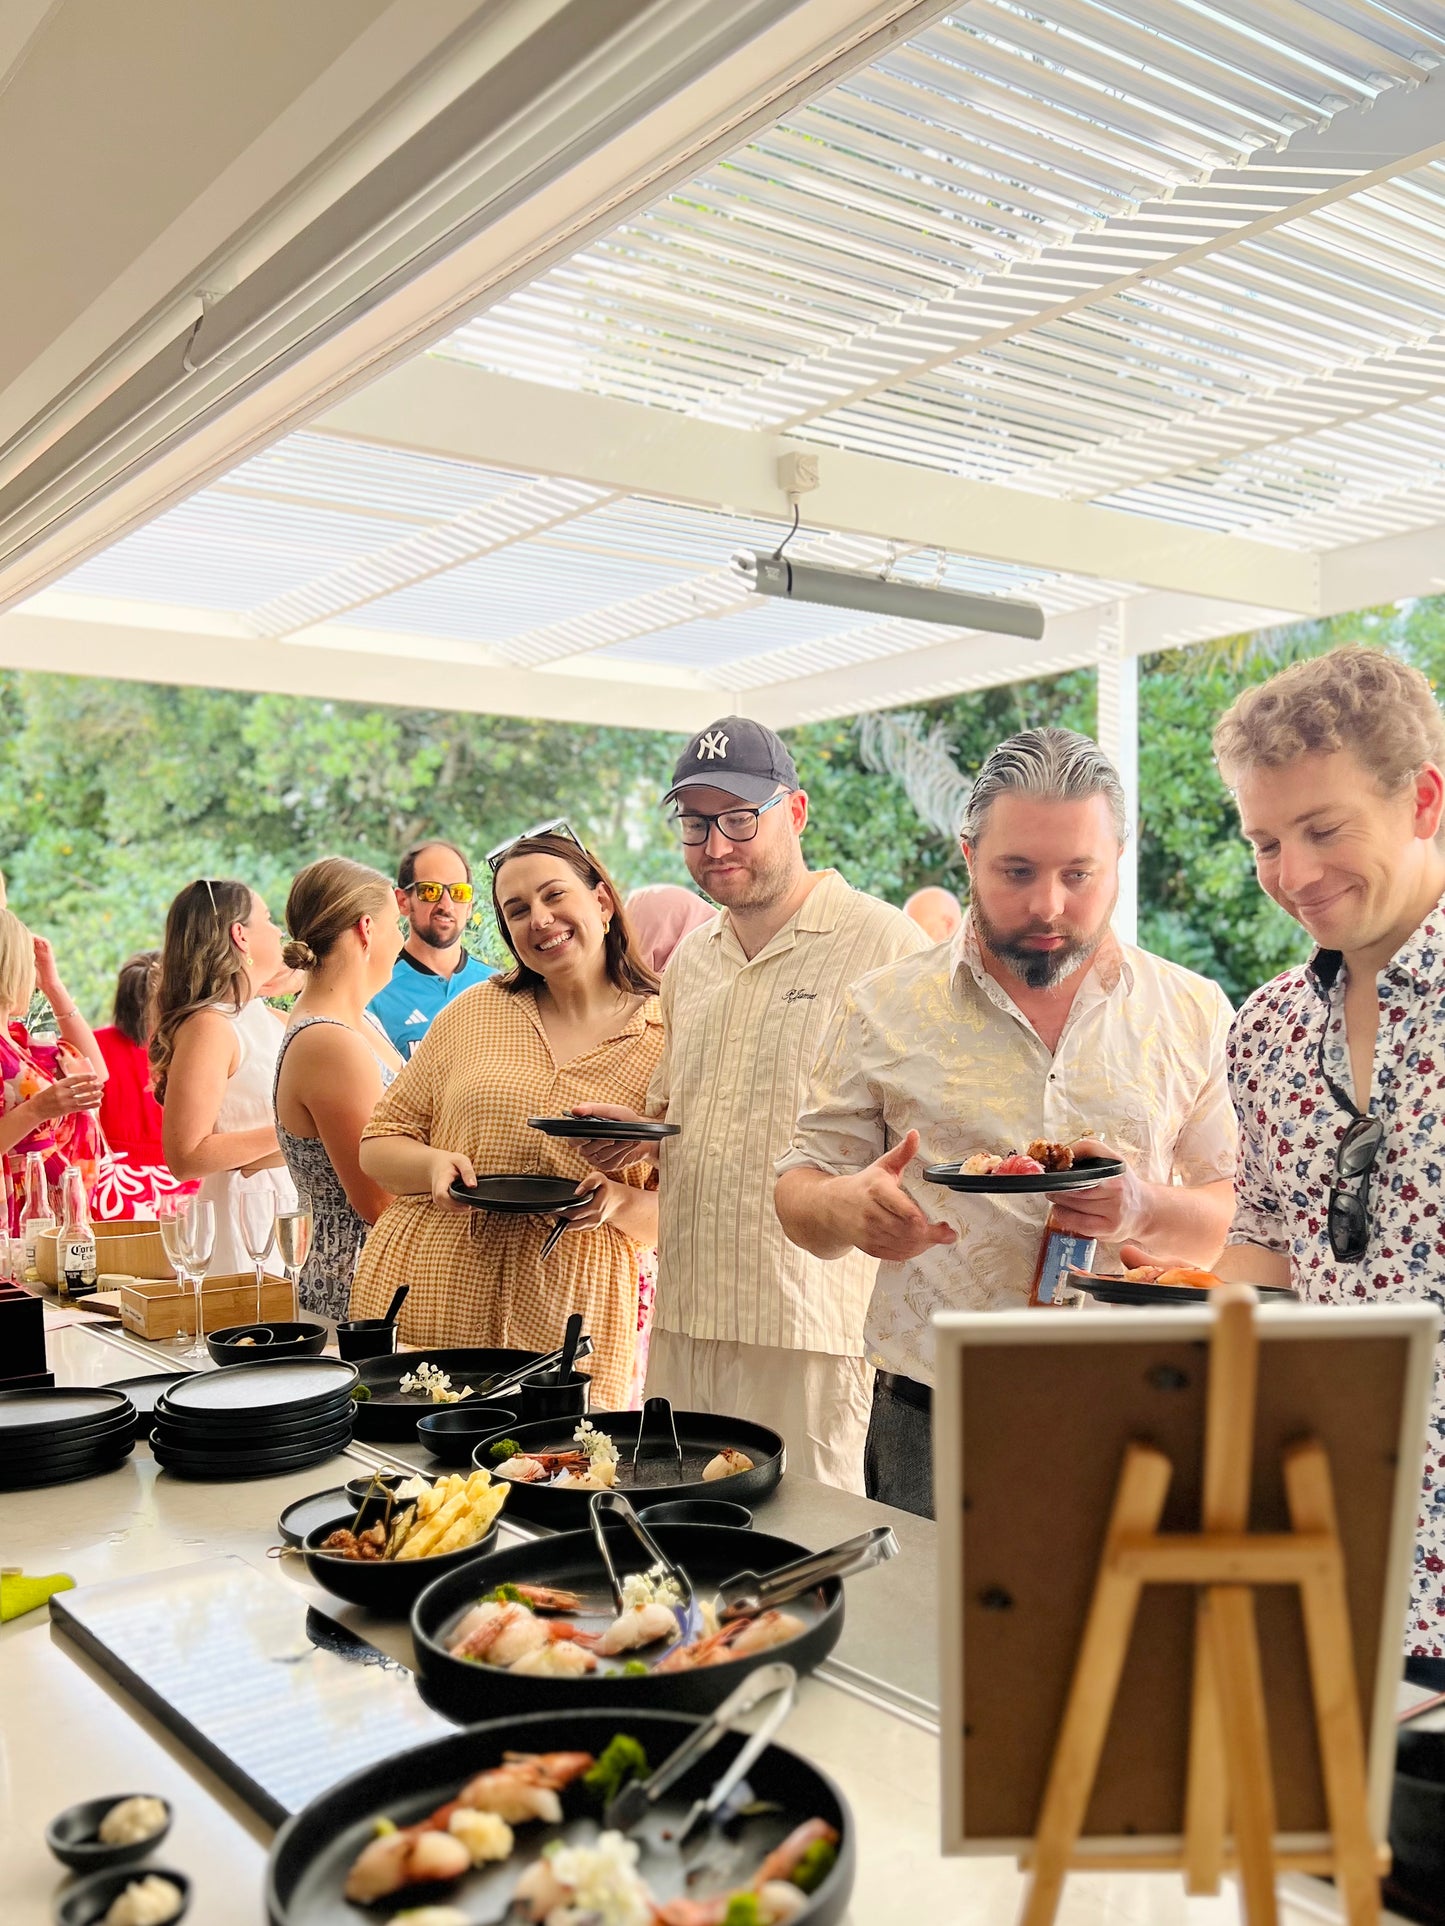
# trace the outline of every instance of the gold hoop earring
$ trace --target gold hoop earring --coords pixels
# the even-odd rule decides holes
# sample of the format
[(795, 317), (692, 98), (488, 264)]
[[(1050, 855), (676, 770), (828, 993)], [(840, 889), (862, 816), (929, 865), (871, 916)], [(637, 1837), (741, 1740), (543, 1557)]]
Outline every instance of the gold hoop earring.
[(602, 925), (604, 936), (609, 933), (612, 925), (612, 918), (609, 916), (603, 919)]

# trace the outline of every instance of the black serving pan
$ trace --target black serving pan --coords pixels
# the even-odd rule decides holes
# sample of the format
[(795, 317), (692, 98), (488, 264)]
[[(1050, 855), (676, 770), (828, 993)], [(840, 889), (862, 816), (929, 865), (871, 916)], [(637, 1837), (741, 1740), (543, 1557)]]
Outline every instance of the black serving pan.
[[(643, 1505), (668, 1500), (712, 1498), (752, 1507), (775, 1491), (786, 1464), (782, 1435), (750, 1421), (691, 1412), (672, 1413), (682, 1460), (680, 1476), (675, 1458), (663, 1455), (642, 1457), (635, 1468), (630, 1459), (644, 1418), (649, 1420), (648, 1440), (671, 1442), (671, 1434), (657, 1427), (649, 1414), (655, 1399), (644, 1412), (590, 1414), (592, 1427), (612, 1438), (621, 1454), (615, 1487)], [(588, 1523), (590, 1491), (549, 1485), (514, 1483), (509, 1509), (514, 1514), (561, 1531), (584, 1527)], [(579, 1419), (540, 1422), (496, 1434), (478, 1445), (473, 1463), (494, 1473), (498, 1467), (489, 1454), (493, 1444), (511, 1437), (528, 1453), (574, 1450), (573, 1434)], [(725, 1446), (741, 1450), (754, 1460), (752, 1470), (710, 1482), (702, 1480), (702, 1469)]]
[(355, 1401), (355, 1437), (370, 1442), (415, 1443), (418, 1419), (429, 1412), (450, 1408), (399, 1392), (400, 1379), (424, 1363), (431, 1363), (449, 1375), (456, 1390), (471, 1386), (476, 1393), (487, 1380), (521, 1368), (545, 1354), (519, 1349), (470, 1347), (427, 1349), (405, 1352), (358, 1361), (359, 1384), (369, 1395)]
[[(563, 1678), (526, 1676), (450, 1656), (444, 1637), (494, 1586), (527, 1582), (580, 1592), (583, 1608), (557, 1616), (587, 1631), (601, 1631), (617, 1613), (598, 1547), (589, 1531), (561, 1533), (506, 1547), (429, 1587), (418, 1599), (411, 1620), (418, 1688), (428, 1705), (460, 1723), (601, 1701), (620, 1707), (703, 1713), (717, 1706), (751, 1669), (777, 1660), (803, 1674), (814, 1669), (836, 1645), (844, 1619), (843, 1582), (834, 1578), (780, 1609), (804, 1622), (805, 1632), (758, 1655), (688, 1672), (626, 1676), (613, 1672)], [(715, 1526), (649, 1527), (657, 1544), (687, 1573), (701, 1599), (742, 1571), (769, 1572), (810, 1554), (804, 1546), (757, 1531)], [(619, 1524), (608, 1524), (609, 1543), (620, 1574), (644, 1570), (648, 1559), (636, 1539)], [(623, 1656), (654, 1664), (667, 1648), (659, 1646)]]
[(406, 1618), (422, 1592), (434, 1581), (489, 1553), (495, 1545), (499, 1521), (495, 1521), (487, 1534), (471, 1546), (437, 1556), (404, 1561), (356, 1561), (323, 1552), (319, 1547), (334, 1530), (351, 1527), (360, 1509), (359, 1531), (385, 1518), (386, 1500), (369, 1500), (359, 1508), (345, 1501), (333, 1510), (332, 1516), (307, 1532), (302, 1546), (308, 1571), (317, 1584), (334, 1595), (381, 1617)]
[[(502, 1763), (504, 1753), (583, 1750), (599, 1755), (615, 1735), (629, 1733), (644, 1746), (650, 1766), (658, 1766), (695, 1729), (695, 1719), (646, 1711), (589, 1710), (539, 1714), (458, 1731), (375, 1764), (329, 1788), (283, 1825), (273, 1844), (267, 1870), (266, 1901), (269, 1926), (360, 1926), (370, 1916), (341, 1897), (347, 1871), (383, 1816), (405, 1826), (452, 1799), (471, 1776)], [(806, 1759), (776, 1744), (768, 1746), (747, 1773), (755, 1804), (727, 1832), (736, 1839), (735, 1868), (723, 1882), (684, 1887), (684, 1864), (663, 1834), (676, 1831), (696, 1798), (705, 1795), (744, 1744), (744, 1735), (728, 1733), (659, 1802), (653, 1814), (633, 1835), (643, 1849), (639, 1868), (660, 1901), (749, 1885), (764, 1857), (797, 1826), (812, 1818), (824, 1819), (841, 1834), (836, 1865), (796, 1918), (800, 1926), (839, 1926), (847, 1910), (857, 1866), (853, 1818), (837, 1786)], [(563, 1795), (564, 1826), (518, 1826), (515, 1851), (504, 1865), (483, 1867), (463, 1877), (448, 1898), (478, 1922), (504, 1916), (519, 1874), (557, 1837), (584, 1844), (596, 1836), (596, 1819), (570, 1816), (574, 1808), (588, 1810), (580, 1786)], [(722, 1853), (723, 1843), (715, 1832), (705, 1843), (706, 1851)], [(387, 1903), (390, 1911), (421, 1902), (398, 1898)], [(736, 1683), (738, 1670), (721, 1668)]]
[(923, 1174), (926, 1180), (961, 1193), (1006, 1196), (1063, 1192), (1084, 1189), (1122, 1174), (1125, 1167), (1121, 1159), (1079, 1158), (1068, 1171), (1015, 1175), (999, 1177), (992, 1174), (964, 1174), (959, 1163), (926, 1165)]
[[(1070, 1286), (1103, 1303), (1140, 1307), (1174, 1307), (1209, 1301), (1213, 1295), (1213, 1287), (1163, 1285), (1098, 1275), (1070, 1268), (1068, 1276)], [(1293, 1291), (1286, 1287), (1255, 1285), (1262, 1302), (1298, 1301)]]
[[(206, 1345), (211, 1358), (217, 1366), (252, 1364), (289, 1357), (318, 1355), (323, 1351), (329, 1333), (326, 1323), (308, 1319), (278, 1322), (265, 1320), (225, 1328), (206, 1335)], [(237, 1341), (249, 1333), (271, 1332), (271, 1342), (246, 1345)]]

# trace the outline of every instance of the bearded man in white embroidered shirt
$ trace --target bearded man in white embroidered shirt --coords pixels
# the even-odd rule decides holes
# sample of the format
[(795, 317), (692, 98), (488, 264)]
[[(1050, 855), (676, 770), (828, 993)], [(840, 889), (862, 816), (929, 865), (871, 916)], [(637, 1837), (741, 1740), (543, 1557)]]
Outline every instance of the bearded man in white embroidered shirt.
[[(875, 972), (848, 991), (824, 1045), (789, 1153), (779, 1161), (775, 1203), (786, 1234), (821, 1259), (861, 1250), (882, 1260), (864, 1328), (868, 1357), (879, 1368), (866, 1451), (867, 1494), (900, 1508), (932, 1516), (931, 1392), (936, 1311), (1022, 1307), (1028, 1300), (1046, 1224), (1098, 1242), (1097, 1269), (1116, 1269), (1124, 1240), (1157, 1240), (1204, 1264), (1219, 1253), (1233, 1210), (1236, 1129), (1223, 1069), (1231, 1007), (1215, 984), (1116, 939), (1111, 928), (1126, 821), (1119, 776), (1095, 744), (1064, 729), (1033, 729), (994, 750), (971, 790), (961, 838), (971, 880), (971, 909), (952, 943)], [(949, 1193), (925, 1181), (923, 1167), (1042, 1140), (1123, 1159), (1125, 1174), (1088, 1190), (1031, 1198)]]
[[(1242, 1130), (1238, 1205), (1218, 1274), (1261, 1284), (1289, 1284), (1307, 1301), (1341, 1305), (1425, 1299), (1445, 1309), (1445, 1227), (1440, 1200), (1445, 1158), (1445, 774), (1445, 722), (1424, 675), (1381, 650), (1351, 645), (1289, 668), (1241, 696), (1217, 725), (1213, 745), (1221, 774), (1234, 795), (1262, 888), (1317, 944), (1313, 957), (1257, 990), (1237, 1014), (1229, 1040), (1229, 1079)], [(1445, 1688), (1445, 1349), (1442, 1344), (1437, 1365), (1405, 1649), (1414, 1675)]]
[[(863, 1355), (863, 1319), (877, 1265), (857, 1253), (844, 1265), (821, 1265), (786, 1239), (769, 1204), (775, 1160), (786, 1147), (826, 1025), (849, 982), (928, 946), (925, 934), (898, 910), (850, 887), (835, 870), (809, 870), (802, 848), (809, 806), (790, 753), (773, 730), (732, 715), (700, 730), (681, 754), (666, 797), (687, 868), (720, 914), (682, 939), (661, 980), (665, 1049), (648, 1094), (648, 1113), (681, 1127), (661, 1148), (658, 1287), (645, 1392), (668, 1397), (677, 1408), (739, 1415), (778, 1430), (787, 1442), (790, 1469), (845, 1489), (862, 1491), (864, 1445), (871, 1406), (872, 1372)], [(639, 1147), (590, 1140), (579, 1147), (597, 1169), (636, 1161)], [(592, 1114), (632, 1114), (598, 1104)]]

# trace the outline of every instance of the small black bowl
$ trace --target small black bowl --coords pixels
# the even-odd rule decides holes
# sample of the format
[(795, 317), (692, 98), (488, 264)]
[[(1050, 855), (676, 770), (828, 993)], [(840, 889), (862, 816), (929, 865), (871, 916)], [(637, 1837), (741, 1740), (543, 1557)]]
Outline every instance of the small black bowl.
[(187, 1876), (170, 1868), (129, 1866), (99, 1872), (67, 1889), (57, 1898), (54, 1914), (55, 1926), (99, 1926), (110, 1906), (129, 1885), (149, 1876), (160, 1877), (176, 1887), (181, 1895), (181, 1908), (173, 1917), (173, 1922), (182, 1919), (190, 1908), (191, 1883)]
[[(496, 1548), (497, 1520), (481, 1540), (457, 1551), (405, 1561), (354, 1561), (320, 1551), (324, 1539), (334, 1530), (351, 1527), (354, 1512), (345, 1511), (310, 1531), (302, 1543), (308, 1572), (316, 1582), (331, 1593), (379, 1617), (406, 1618), (419, 1596), (432, 1582)], [(383, 1516), (384, 1501), (372, 1500), (362, 1509), (359, 1530), (365, 1530)]]
[(460, 1404), (439, 1407), (425, 1413), (417, 1422), (417, 1439), (433, 1457), (446, 1464), (458, 1467), (471, 1467), (473, 1450), (482, 1439), (516, 1426), (519, 1420), (516, 1408), (467, 1400)]
[(363, 1500), (377, 1496), (377, 1486), (393, 1493), (403, 1482), (423, 1474), (417, 1471), (378, 1470), (373, 1474), (359, 1476), (346, 1481), (345, 1493), (359, 1506)]
[(385, 1319), (344, 1320), (336, 1325), (336, 1333), (339, 1357), (352, 1362), (394, 1354), (396, 1346), (396, 1323)]
[(750, 1529), (753, 1523), (753, 1513), (742, 1505), (719, 1500), (675, 1500), (653, 1504), (640, 1510), (639, 1516), (645, 1525), (703, 1525)]
[[(261, 1320), (250, 1324), (229, 1327), (207, 1334), (206, 1345), (213, 1362), (220, 1366), (272, 1361), (278, 1358), (319, 1355), (324, 1348), (328, 1334), (327, 1325), (314, 1320), (282, 1321)], [(254, 1345), (237, 1342), (252, 1332), (258, 1336)], [(271, 1332), (271, 1342), (261, 1342), (262, 1332)]]
[(591, 1377), (587, 1374), (574, 1372), (561, 1380), (554, 1372), (523, 1381), (520, 1389), (520, 1416), (523, 1424), (585, 1416), (590, 1408)]
[(126, 1845), (103, 1844), (98, 1837), (100, 1824), (111, 1809), (127, 1798), (146, 1795), (125, 1793), (83, 1802), (62, 1812), (46, 1829), (46, 1844), (57, 1860), (74, 1872), (92, 1872), (134, 1864), (156, 1849), (169, 1832), (174, 1815), (169, 1802), (162, 1800), (166, 1810), (165, 1823), (158, 1831), (141, 1841)]

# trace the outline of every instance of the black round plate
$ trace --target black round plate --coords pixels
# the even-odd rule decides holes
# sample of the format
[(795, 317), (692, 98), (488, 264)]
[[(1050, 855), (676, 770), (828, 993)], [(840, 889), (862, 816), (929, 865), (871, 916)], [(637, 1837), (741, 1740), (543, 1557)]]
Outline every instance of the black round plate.
[(133, 1423), (134, 1410), (124, 1392), (101, 1388), (79, 1387), (40, 1387), (0, 1392), (0, 1437), (7, 1446), (20, 1447), (24, 1442), (50, 1435), (82, 1435), (91, 1427), (114, 1420), (118, 1413), (128, 1413)]
[[(269, 1926), (356, 1926), (360, 1915), (342, 1896), (347, 1871), (383, 1816), (405, 1826), (452, 1799), (471, 1775), (501, 1763), (504, 1753), (584, 1750), (599, 1755), (617, 1733), (631, 1733), (644, 1747), (650, 1766), (658, 1766), (693, 1731), (697, 1720), (642, 1711), (601, 1709), (544, 1714), (475, 1726), (393, 1756), (332, 1786), (286, 1823), (272, 1844), (266, 1898)], [(768, 1746), (747, 1773), (757, 1804), (739, 1824), (736, 1873), (718, 1886), (684, 1886), (684, 1861), (667, 1838), (745, 1743), (744, 1734), (729, 1733), (661, 1799), (651, 1818), (634, 1834), (642, 1848), (640, 1868), (659, 1900), (747, 1886), (766, 1855), (797, 1826), (816, 1817), (839, 1832), (838, 1862), (796, 1918), (797, 1926), (839, 1926), (847, 1910), (855, 1874), (854, 1821), (834, 1783), (804, 1758), (777, 1745)], [(456, 1888), (450, 1900), (477, 1921), (503, 1918), (519, 1875), (560, 1835), (581, 1843), (596, 1836), (596, 1819), (577, 1818), (557, 1827), (527, 1825), (517, 1828), (515, 1851), (505, 1864), (472, 1871)], [(564, 1813), (583, 1803), (580, 1790), (564, 1797)]]
[[(1214, 1294), (1213, 1288), (1165, 1285), (1101, 1276), (1071, 1268), (1068, 1273), (1070, 1285), (1102, 1302), (1137, 1307), (1173, 1307), (1210, 1301)], [(1254, 1285), (1263, 1302), (1297, 1301), (1294, 1292), (1287, 1288)]]
[(148, 1432), (156, 1401), (180, 1380), (194, 1374), (188, 1370), (174, 1372), (160, 1372), (112, 1382), (103, 1388), (124, 1392), (130, 1398), (136, 1412), (136, 1429), (141, 1436)]
[(428, 1412), (449, 1408), (400, 1392), (400, 1380), (423, 1363), (431, 1363), (448, 1374), (456, 1390), (469, 1386), (476, 1392), (487, 1381), (533, 1363), (543, 1354), (519, 1349), (472, 1347), (425, 1349), (363, 1360), (357, 1365), (360, 1383), (371, 1395), (355, 1401), (355, 1436), (370, 1442), (416, 1443), (416, 1421)]
[(346, 1523), (357, 1514), (357, 1505), (350, 1501), (345, 1486), (337, 1486), (313, 1493), (294, 1501), (283, 1509), (277, 1520), (277, 1532), (283, 1543), (299, 1547), (309, 1531), (319, 1525), (343, 1515)]
[(282, 1416), (269, 1423), (267, 1413), (258, 1413), (253, 1430), (228, 1429), (224, 1432), (195, 1426), (173, 1417), (164, 1401), (158, 1405), (153, 1427), (153, 1437), (169, 1447), (198, 1452), (231, 1453), (298, 1447), (351, 1423), (351, 1408), (346, 1401), (318, 1413), (296, 1417)]
[(518, 1215), (555, 1215), (581, 1208), (588, 1200), (586, 1195), (578, 1195), (572, 1179), (534, 1174), (499, 1174), (480, 1177), (472, 1187), (455, 1181), (450, 1188), (450, 1196), (479, 1210)]
[[(631, 1456), (641, 1420), (640, 1412), (588, 1414), (593, 1428), (610, 1436), (621, 1454), (615, 1487), (640, 1504), (670, 1500), (711, 1498), (752, 1507), (775, 1491), (785, 1466), (784, 1442), (779, 1433), (746, 1420), (691, 1412), (673, 1412), (674, 1422), (683, 1460), (680, 1479), (674, 1457), (643, 1457), (634, 1471)], [(589, 1490), (514, 1482), (508, 1511), (558, 1530), (580, 1529), (589, 1523)], [(493, 1434), (477, 1447), (472, 1462), (496, 1474), (489, 1448), (504, 1437), (514, 1439), (526, 1451), (546, 1452), (571, 1450), (578, 1419), (551, 1419)], [(724, 1447), (741, 1450), (754, 1460), (753, 1469), (711, 1482), (702, 1479), (703, 1466)]]
[(188, 1477), (239, 1480), (306, 1468), (326, 1461), (342, 1452), (349, 1441), (349, 1434), (343, 1431), (332, 1438), (287, 1451), (251, 1453), (234, 1457), (208, 1453), (198, 1454), (153, 1446), (154, 1459), (165, 1469)]
[(135, 1441), (134, 1421), (119, 1417), (114, 1421), (79, 1436), (64, 1435), (37, 1441), (25, 1451), (12, 1450), (0, 1451), (0, 1474), (22, 1473), (31, 1465), (46, 1467), (53, 1463), (133, 1448)]
[[(496, 1547), (497, 1521), (485, 1536), (473, 1545), (438, 1556), (402, 1561), (354, 1561), (320, 1551), (322, 1542), (332, 1531), (350, 1526), (358, 1508), (345, 1500), (344, 1492), (342, 1505), (334, 1508), (330, 1517), (312, 1528), (303, 1541), (307, 1568), (315, 1582), (334, 1595), (381, 1617), (406, 1618), (423, 1590), (438, 1579), (485, 1555)], [(362, 1530), (385, 1517), (386, 1500), (368, 1500), (361, 1514)]]
[(660, 1121), (649, 1120), (641, 1122), (595, 1117), (556, 1116), (528, 1118), (528, 1126), (550, 1137), (561, 1139), (591, 1139), (601, 1141), (618, 1141), (657, 1142), (680, 1134), (680, 1126)]
[[(427, 1703), (458, 1723), (589, 1703), (589, 1697), (619, 1706), (702, 1712), (719, 1705), (751, 1668), (777, 1660), (791, 1664), (801, 1673), (811, 1671), (832, 1650), (841, 1632), (844, 1613), (843, 1583), (834, 1579), (780, 1608), (804, 1623), (803, 1633), (758, 1655), (692, 1671), (628, 1676), (606, 1660), (597, 1673), (565, 1678), (534, 1677), (451, 1657), (445, 1639), (470, 1609), (499, 1583), (532, 1583), (580, 1592), (583, 1606), (561, 1616), (593, 1633), (603, 1631), (617, 1613), (599, 1552), (589, 1530), (562, 1533), (504, 1547), (461, 1573), (447, 1575), (421, 1594), (411, 1618), (418, 1687)], [(745, 1570), (766, 1573), (807, 1555), (806, 1548), (772, 1535), (721, 1526), (663, 1526), (651, 1532), (658, 1545), (685, 1571), (702, 1597)], [(607, 1530), (618, 1572), (642, 1571), (649, 1561), (632, 1534), (616, 1520)], [(662, 1645), (622, 1656), (654, 1665), (667, 1649)]]
[(198, 1371), (176, 1385), (165, 1397), (172, 1414), (244, 1430), (254, 1428), (256, 1414), (290, 1412), (348, 1395), (358, 1378), (356, 1366), (337, 1359), (303, 1357), (268, 1360), (258, 1364), (231, 1365), (212, 1371)]
[(1125, 1165), (1119, 1159), (1083, 1158), (1068, 1171), (1000, 1177), (992, 1175), (963, 1175), (958, 1163), (928, 1165), (923, 1173), (926, 1180), (961, 1193), (1001, 1195), (1047, 1194), (1085, 1189), (1122, 1174)]
[(86, 1455), (76, 1460), (48, 1468), (0, 1473), (0, 1491), (18, 1491), (77, 1481), (103, 1475), (120, 1468), (126, 1463), (133, 1445), (124, 1445), (102, 1452)]

